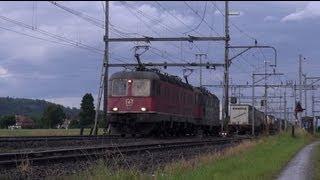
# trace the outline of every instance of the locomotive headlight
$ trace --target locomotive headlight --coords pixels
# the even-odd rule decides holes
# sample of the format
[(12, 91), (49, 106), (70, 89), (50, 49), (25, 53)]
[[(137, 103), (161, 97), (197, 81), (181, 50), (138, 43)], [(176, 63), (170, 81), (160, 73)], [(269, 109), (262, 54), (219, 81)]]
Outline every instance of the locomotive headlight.
[(147, 109), (145, 107), (141, 107), (141, 111), (146, 111)]
[(119, 108), (115, 107), (111, 110), (116, 111), (118, 111), (118, 109)]
[(131, 83), (133, 81), (129, 79), (128, 82), (129, 83)]

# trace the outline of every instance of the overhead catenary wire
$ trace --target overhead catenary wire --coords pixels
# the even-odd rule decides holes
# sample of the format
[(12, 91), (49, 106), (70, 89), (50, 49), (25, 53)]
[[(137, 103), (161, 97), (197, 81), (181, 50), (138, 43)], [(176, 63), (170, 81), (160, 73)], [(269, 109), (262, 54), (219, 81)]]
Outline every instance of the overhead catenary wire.
[[(22, 32), (21, 32), (11, 29), (5, 27), (1, 27), (0, 25), (0, 29), (16, 33), (17, 34), (25, 36), (31, 38), (44, 41), (53, 43), (66, 46), (69, 46), (77, 48), (81, 48), (81, 47), (73, 45), (74, 44), (61, 43), (63, 42), (56, 41), (49, 39), (47, 39), (45, 38), (32, 35)], [(112, 57), (113, 60), (116, 60), (124, 63), (128, 63), (122, 59), (126, 59), (124, 57), (116, 58), (117, 57)], [(104, 53), (100, 52), (93, 51), (91, 52), (96, 53), (101, 55)], [(111, 56), (115, 54), (111, 52), (112, 53), (109, 53)], [(89, 50), (87, 49), (86, 49), (84, 50)]]
[[(103, 50), (99, 49), (83, 43), (70, 39), (60, 35), (55, 34), (39, 28), (36, 28), (36, 29), (31, 26), (20, 21), (14, 20), (10, 18), (0, 15), (0, 19), (4, 20), (11, 23), (30, 30), (36, 32), (37, 32), (45, 36), (55, 39), (57, 41), (55, 41), (51, 39), (46, 39), (42, 37), (38, 37), (33, 35), (29, 35), (25, 33), (23, 33), (7, 28), (2, 27), (2, 29), (13, 32), (22, 34), (23, 35), (46, 41), (50, 41), (54, 43), (61, 44), (65, 43), (65, 45), (76, 47), (94, 52), (99, 53), (101, 53), (100, 54), (104, 52)], [(118, 56), (122, 59), (127, 59), (125, 58), (120, 56), (120, 55), (116, 55)], [(123, 62), (125, 61), (120, 61)]]
[[(197, 12), (197, 11), (192, 8), (186, 1), (183, 1), (186, 6), (190, 9), (191, 9), (193, 13), (197, 15), (199, 18), (200, 16), (200, 20), (202, 18)], [(203, 21), (212, 31), (213, 31), (218, 35), (220, 34), (210, 25), (209, 24), (204, 18)]]
[(203, 13), (201, 20), (197, 25), (195, 25), (197, 26), (192, 29), (188, 31), (184, 32), (184, 34), (186, 34), (194, 31), (197, 30), (204, 21), (205, 19), (207, 8), (207, 3), (206, 1)]
[(0, 19), (2, 19), (9, 22), (17, 25), (30, 30), (38, 32), (42, 34), (58, 40), (77, 46), (94, 51), (101, 52), (103, 52), (103, 50), (93, 47), (83, 43), (72, 40), (68, 38), (64, 37), (60, 35), (55, 34), (39, 28), (36, 29), (32, 28), (32, 26), (26, 24), (20, 21), (14, 20), (10, 18), (0, 15)]
[[(144, 24), (145, 24), (148, 29), (152, 32), (156, 34), (160, 34), (155, 30), (154, 30), (153, 26), (150, 25), (144, 20), (135, 13), (134, 14), (133, 10), (137, 10), (131, 6), (130, 7), (125, 5), (127, 4), (123, 2), (120, 3), (124, 4), (125, 8), (139, 20)], [(178, 49), (180, 49), (180, 47), (173, 43), (165, 43), (172, 46)], [(149, 18), (146, 18), (150, 20), (150, 16)], [(182, 50), (185, 51), (186, 53), (186, 50)], [(139, 13), (140, 15), (142, 14), (140, 13)], [(200, 50), (199, 47), (198, 49)], [(193, 53), (192, 51), (191, 53)]]
[[(106, 29), (105, 28), (103, 20), (98, 19), (85, 14), (81, 12), (63, 5), (59, 3), (52, 1), (50, 1), (48, 2), (55, 6), (62, 9), (63, 10), (76, 16), (102, 29)], [(109, 22), (109, 25), (111, 29), (112, 30), (117, 31), (115, 32), (121, 36), (127, 37), (129, 35), (138, 35), (143, 36), (142, 34), (129, 32), (125, 32), (118, 27)]]
[[(158, 24), (164, 27), (166, 30), (178, 35), (180, 35), (181, 34), (185, 36), (185, 34), (181, 32), (180, 33), (178, 32), (174, 29), (168, 26), (161, 21), (156, 18), (149, 15), (145, 13), (133, 6), (125, 2), (121, 2), (125, 7), (141, 21), (151, 30), (156, 34), (160, 34), (151, 29), (153, 29), (153, 26), (147, 25), (147, 22), (143, 20), (138, 15), (131, 11), (131, 9), (133, 10), (145, 18), (146, 18), (152, 22), (156, 24)], [(197, 45), (198, 44), (193, 43), (199, 52), (203, 52), (202, 51)], [(166, 43), (172, 45), (179, 49), (180, 47), (172, 43)]]
[[(190, 29), (192, 29), (192, 27), (183, 22), (180, 18), (175, 15), (170, 11), (163, 5), (157, 1), (154, 1), (157, 5), (165, 11), (171, 16), (182, 24), (186, 27)], [(197, 34), (202, 35), (201, 33), (195, 30), (192, 32), (196, 32)]]

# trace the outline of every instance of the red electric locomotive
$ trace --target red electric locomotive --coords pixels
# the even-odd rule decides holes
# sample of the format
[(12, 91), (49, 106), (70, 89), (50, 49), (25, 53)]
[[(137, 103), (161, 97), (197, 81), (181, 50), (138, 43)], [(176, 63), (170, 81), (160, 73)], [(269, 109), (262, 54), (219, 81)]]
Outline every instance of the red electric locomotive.
[(138, 134), (147, 135), (153, 134), (166, 136), (179, 135), (194, 135), (198, 133), (211, 134), (217, 134), (219, 129), (219, 99), (213, 94), (202, 88), (195, 87), (183, 82), (179, 77), (161, 73), (157, 70), (144, 69), (133, 71), (123, 71), (115, 73), (111, 76), (109, 81), (108, 108), (108, 128), (111, 134), (119, 134), (123, 135), (130, 134), (134, 135)]

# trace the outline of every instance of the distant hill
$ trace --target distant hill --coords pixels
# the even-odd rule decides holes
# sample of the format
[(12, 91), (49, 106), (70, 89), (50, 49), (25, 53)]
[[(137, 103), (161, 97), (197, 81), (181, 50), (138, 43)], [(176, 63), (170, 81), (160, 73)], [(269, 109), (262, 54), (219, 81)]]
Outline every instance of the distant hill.
[[(16, 115), (14, 114), (24, 115), (38, 119), (42, 117), (42, 114), (45, 108), (46, 108), (51, 104), (55, 104), (44, 100), (19, 98), (4, 97), (0, 97), (0, 116), (7, 115)], [(68, 118), (73, 118), (77, 117), (80, 111), (79, 109), (66, 107), (62, 106), (65, 113)]]

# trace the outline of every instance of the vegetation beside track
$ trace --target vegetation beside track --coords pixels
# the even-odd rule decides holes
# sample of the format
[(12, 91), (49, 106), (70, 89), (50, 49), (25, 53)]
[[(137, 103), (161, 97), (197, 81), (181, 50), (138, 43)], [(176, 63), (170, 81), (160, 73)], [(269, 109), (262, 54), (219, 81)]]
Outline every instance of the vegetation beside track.
[[(12, 130), (6, 129), (0, 129), (0, 137), (7, 136), (66, 136), (71, 135), (69, 136), (79, 135), (80, 133), (80, 129), (39, 129), (16, 129)], [(90, 130), (89, 128), (84, 130), (84, 135), (89, 135)], [(99, 134), (103, 134), (103, 129), (99, 129), (98, 135)]]
[(244, 142), (237, 146), (230, 148), (218, 153), (206, 154), (190, 160), (182, 160), (168, 165), (164, 168), (158, 171), (152, 176), (134, 169), (122, 170), (116, 172), (112, 172), (109, 170), (101, 163), (91, 170), (75, 175), (67, 177), (66, 179), (188, 179), (217, 179), (221, 180), (226, 179), (274, 179), (279, 174), (281, 170), (292, 157), (304, 146), (313, 140), (312, 136), (302, 131), (298, 131), (295, 138), (292, 138), (289, 132), (267, 137), (260, 138), (259, 140), (249, 141)]
[(319, 172), (320, 166), (320, 144), (318, 145), (317, 146), (314, 153), (315, 153), (314, 156), (315, 156), (314, 161), (314, 168), (313, 166), (314, 170), (313, 168), (314, 172), (313, 170), (314, 174), (314, 180), (320, 180), (320, 170)]

